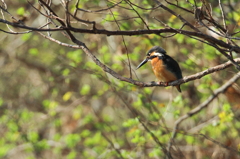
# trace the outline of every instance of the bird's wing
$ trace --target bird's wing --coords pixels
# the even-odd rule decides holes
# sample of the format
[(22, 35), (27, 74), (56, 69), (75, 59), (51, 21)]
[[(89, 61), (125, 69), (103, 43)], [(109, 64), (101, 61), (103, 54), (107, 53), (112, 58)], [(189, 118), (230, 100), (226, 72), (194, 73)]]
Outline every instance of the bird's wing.
[(168, 70), (174, 73), (177, 77), (177, 79), (181, 79), (182, 77), (182, 73), (180, 68), (178, 64), (174, 59), (167, 55), (166, 56), (165, 54), (166, 58), (162, 60), (165, 60), (164, 64), (165, 64)]

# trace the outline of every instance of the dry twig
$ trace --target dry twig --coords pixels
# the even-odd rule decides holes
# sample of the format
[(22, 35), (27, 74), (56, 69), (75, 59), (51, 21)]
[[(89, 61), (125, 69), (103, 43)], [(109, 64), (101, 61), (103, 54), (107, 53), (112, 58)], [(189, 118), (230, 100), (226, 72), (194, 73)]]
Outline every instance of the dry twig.
[(203, 109), (207, 107), (219, 94), (224, 92), (226, 89), (240, 78), (240, 72), (234, 76), (227, 82), (219, 88), (213, 92), (213, 94), (204, 102), (199, 105), (195, 108), (190, 111), (186, 114), (182, 116), (176, 121), (175, 120), (175, 125), (172, 134), (172, 136), (169, 143), (168, 148), (168, 152), (171, 149), (172, 145), (172, 143), (177, 134), (177, 132), (179, 129), (180, 124), (185, 120), (190, 117), (197, 114), (199, 112)]

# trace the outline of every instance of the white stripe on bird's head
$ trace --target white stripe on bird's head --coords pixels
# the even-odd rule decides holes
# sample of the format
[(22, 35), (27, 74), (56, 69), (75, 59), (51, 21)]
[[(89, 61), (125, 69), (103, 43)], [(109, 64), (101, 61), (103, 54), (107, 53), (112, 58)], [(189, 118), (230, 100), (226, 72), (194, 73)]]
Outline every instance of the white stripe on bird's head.
[(157, 56), (161, 56), (160, 57), (165, 55), (163, 53), (155, 52), (154, 51), (153, 55)]

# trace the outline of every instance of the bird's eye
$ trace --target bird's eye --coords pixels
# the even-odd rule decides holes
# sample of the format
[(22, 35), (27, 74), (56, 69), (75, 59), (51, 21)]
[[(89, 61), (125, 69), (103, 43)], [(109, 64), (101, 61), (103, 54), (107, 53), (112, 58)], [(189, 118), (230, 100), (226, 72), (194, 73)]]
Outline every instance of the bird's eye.
[(155, 55), (153, 55), (148, 58), (150, 59), (152, 59), (158, 56)]

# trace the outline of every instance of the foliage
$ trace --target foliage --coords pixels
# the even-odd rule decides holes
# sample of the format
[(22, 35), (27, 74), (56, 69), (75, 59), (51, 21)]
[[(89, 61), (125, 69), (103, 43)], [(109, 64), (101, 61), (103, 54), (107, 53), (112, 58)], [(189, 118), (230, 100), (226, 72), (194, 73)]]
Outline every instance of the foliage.
[[(216, 98), (209, 104), (207, 108), (195, 114), (182, 122), (173, 143), (172, 149), (167, 149), (172, 137), (175, 121), (205, 101), (232, 76), (239, 71), (233, 67), (181, 85), (182, 90), (181, 94), (170, 87), (158, 87), (142, 88), (117, 79), (108, 74), (88, 57), (83, 50), (72, 47), (65, 47), (53, 41), (44, 38), (38, 32), (73, 46), (66, 35), (66, 30), (24, 32), (18, 24), (37, 28), (48, 22), (44, 29), (53, 28), (61, 29), (60, 25), (57, 20), (42, 16), (48, 12), (42, 1), (21, 1), (17, 2), (3, 1), (2, 9), (1, 35), (0, 74), (0, 133), (2, 137), (0, 141), (0, 158), (90, 158), (166, 158), (165, 149), (170, 152), (173, 159), (182, 154), (187, 158), (197, 158), (196, 153), (204, 158), (238, 157), (240, 146), (239, 134), (240, 130), (239, 118), (240, 96), (234, 96), (234, 101), (228, 98), (227, 91)], [(164, 32), (160, 34), (143, 34), (135, 36), (125, 36), (81, 33), (75, 32), (75, 36), (86, 44), (91, 51), (99, 60), (122, 76), (129, 77), (142, 81), (154, 81), (155, 77), (149, 64), (136, 71), (135, 68), (146, 55), (146, 51), (154, 45), (162, 46), (180, 65), (184, 76), (194, 74), (227, 61), (227, 57), (205, 40), (200, 41), (184, 34), (168, 32)], [(96, 29), (105, 29), (111, 31), (128, 31), (172, 28), (177, 29), (181, 28), (183, 24), (177, 15), (181, 15), (204, 33), (210, 31), (194, 18), (194, 5), (204, 7), (205, 1), (164, 1), (164, 5), (178, 14), (174, 15), (165, 10), (155, 1), (131, 1), (125, 0), (117, 2), (102, 0), (78, 0), (69, 2), (68, 11), (77, 15), (81, 20), (71, 18), (70, 24), (76, 28), (94, 30), (93, 25), (90, 21), (95, 21)], [(239, 14), (240, 2), (236, 1), (221, 1), (225, 14), (225, 21), (230, 35), (237, 38), (240, 24)], [(211, 4), (212, 10), (212, 17), (223, 27), (222, 12), (217, 1), (211, 0), (207, 5)], [(55, 0), (50, 6), (61, 18), (65, 18), (63, 4)], [(223, 37), (217, 37), (216, 40), (232, 43), (239, 45), (239, 39), (227, 39)], [(239, 53), (233, 50), (233, 58), (239, 57)], [(7, 34), (2, 30), (14, 31), (13, 35)], [(6, 25), (2, 22), (5, 18), (10, 24)], [(182, 29), (187, 31), (192, 29), (188, 26)], [(185, 12), (180, 8), (184, 8), (191, 11)], [(211, 31), (208, 36), (215, 37)], [(76, 4), (80, 10), (76, 12)], [(129, 67), (131, 63), (131, 74)], [(41, 11), (41, 15), (37, 10)]]

